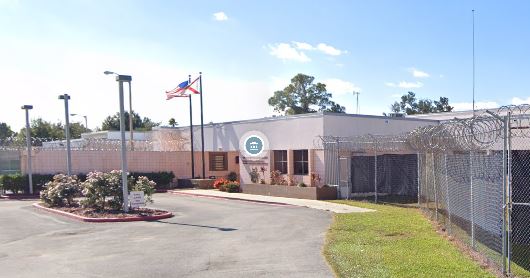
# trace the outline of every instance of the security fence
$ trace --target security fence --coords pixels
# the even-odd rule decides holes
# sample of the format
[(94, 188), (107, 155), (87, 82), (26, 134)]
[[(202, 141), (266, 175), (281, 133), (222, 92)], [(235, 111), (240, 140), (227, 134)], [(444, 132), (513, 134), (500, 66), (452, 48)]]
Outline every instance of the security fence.
[(467, 119), (456, 119), (429, 126), (420, 127), (408, 133), (397, 136), (386, 136), (368, 135), (353, 137), (321, 137), (325, 157), (326, 173), (325, 180), (327, 184), (339, 186), (340, 198), (368, 197), (377, 202), (387, 196), (416, 196), (419, 206), (431, 219), (435, 220), (452, 236), (467, 244), (506, 274), (511, 273), (512, 263), (530, 272), (530, 105), (501, 107), (498, 111), (484, 113)]

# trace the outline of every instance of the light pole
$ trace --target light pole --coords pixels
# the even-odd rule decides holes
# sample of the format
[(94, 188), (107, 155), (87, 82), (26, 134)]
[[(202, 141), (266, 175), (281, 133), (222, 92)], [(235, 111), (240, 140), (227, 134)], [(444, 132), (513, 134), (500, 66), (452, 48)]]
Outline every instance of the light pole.
[(124, 108), (124, 103), (123, 82), (131, 82), (132, 77), (128, 75), (119, 75), (105, 70), (105, 74), (116, 74), (116, 80), (119, 84), (119, 92), (120, 114), (120, 122), (121, 144), (121, 160), (122, 180), (123, 202), (123, 210), (127, 213), (129, 209), (128, 204), (128, 197), (127, 174), (126, 146), (125, 135)]
[(67, 170), (67, 175), (71, 177), (71, 156), (70, 135), (70, 131), (69, 116), (68, 101), (71, 97), (67, 94), (62, 94), (64, 95), (59, 95), (58, 99), (64, 100), (65, 110), (65, 132), (66, 142), (67, 154), (66, 158)]
[(75, 113), (71, 113), (73, 114), (70, 114), (70, 116), (80, 116), (84, 118), (85, 120), (85, 128), (88, 132), (87, 116), (88, 115), (80, 115)]
[[(133, 120), (132, 101), (132, 96), (131, 81), (128, 81), (129, 89), (129, 127), (131, 152), (132, 151), (134, 150), (133, 135)], [(111, 71), (105, 71), (104, 74), (108, 75), (112, 74), (118, 76), (120, 75), (116, 73)]]
[(356, 114), (359, 114), (359, 95), (360, 93), (356, 91), (353, 91), (353, 95), (356, 95)]
[(27, 163), (29, 183), (29, 193), (33, 195), (33, 190), (32, 171), (31, 150), (31, 137), (29, 119), (29, 110), (33, 109), (33, 105), (25, 105), (20, 108), (25, 110), (26, 122), (26, 134), (27, 154)]

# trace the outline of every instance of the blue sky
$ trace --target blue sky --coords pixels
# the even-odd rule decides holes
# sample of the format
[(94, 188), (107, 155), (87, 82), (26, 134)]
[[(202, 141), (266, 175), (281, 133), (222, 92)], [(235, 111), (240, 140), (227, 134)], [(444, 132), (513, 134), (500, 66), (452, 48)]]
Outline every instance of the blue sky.
[[(266, 102), (275, 90), (282, 89), (296, 73), (303, 73), (315, 76), (317, 81), (327, 84), (334, 100), (345, 106), (350, 113), (356, 112), (352, 90), (360, 91), (360, 113), (380, 115), (389, 111), (390, 104), (408, 91), (413, 91), (421, 98), (449, 97), (451, 103), (459, 110), (471, 109), (472, 73), (472, 9), (476, 10), (476, 97), (479, 107), (524, 103), (529, 102), (530, 50), (530, 2), (521, 1), (227, 1), (45, 1), (0, 0), (0, 93), (2, 97), (1, 122), (6, 122), (17, 130), (24, 124), (23, 104), (33, 104), (35, 108), (30, 115), (53, 121), (61, 120), (64, 114), (63, 107), (57, 96), (66, 92), (72, 96), (71, 112), (88, 116), (90, 129), (100, 124), (104, 117), (118, 111), (117, 84), (111, 77), (101, 74), (106, 69), (133, 76), (133, 110), (164, 124), (173, 116), (182, 125), (188, 125), (188, 104), (185, 99), (165, 100), (164, 92), (186, 79), (188, 74), (196, 76), (199, 71), (204, 71), (205, 122), (214, 122), (262, 117), (274, 114)], [(194, 97), (194, 123), (198, 123), (198, 97)]]

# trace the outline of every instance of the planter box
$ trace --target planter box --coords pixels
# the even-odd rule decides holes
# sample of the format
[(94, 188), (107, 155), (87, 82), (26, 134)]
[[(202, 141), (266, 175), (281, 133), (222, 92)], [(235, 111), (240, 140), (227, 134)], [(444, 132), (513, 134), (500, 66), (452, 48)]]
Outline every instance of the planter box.
[(191, 183), (192, 184), (194, 188), (205, 189), (213, 189), (213, 184), (215, 180), (213, 179), (190, 179)]
[(337, 191), (335, 187), (324, 187), (320, 188), (316, 187), (307, 187), (287, 186), (277, 185), (255, 184), (242, 184), (241, 189), (242, 193), (260, 195), (280, 197), (297, 198), (301, 199), (324, 200), (328, 200), (337, 199)]

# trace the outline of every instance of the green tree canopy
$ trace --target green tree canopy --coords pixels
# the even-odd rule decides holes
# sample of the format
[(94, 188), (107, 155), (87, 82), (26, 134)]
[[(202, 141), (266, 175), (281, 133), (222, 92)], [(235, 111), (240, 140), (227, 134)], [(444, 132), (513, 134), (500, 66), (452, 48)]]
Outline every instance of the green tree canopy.
[(171, 127), (179, 126), (178, 125), (178, 124), (174, 118), (170, 118), (168, 122)]
[[(133, 111), (133, 128), (136, 130), (145, 131), (152, 130), (153, 127), (161, 125), (160, 123), (154, 122), (150, 119), (146, 117), (142, 119), (139, 114), (138, 114)], [(101, 130), (120, 130), (120, 112), (108, 117), (103, 121)], [(124, 116), (125, 121), (125, 125), (127, 132), (129, 129), (129, 113), (125, 111)]]
[(12, 131), (10, 126), (3, 122), (0, 122), (0, 139), (3, 139), (11, 137), (15, 135), (16, 134)]
[(273, 96), (269, 98), (268, 102), (270, 106), (274, 107), (275, 111), (284, 113), (287, 115), (310, 113), (318, 111), (327, 111), (332, 112), (345, 113), (345, 107), (344, 107), (332, 101), (331, 102), (332, 94), (327, 92), (325, 84), (321, 83), (313, 84), (314, 77), (299, 73), (291, 79), (291, 83), (281, 91), (276, 91)]
[(421, 99), (417, 100), (415, 93), (409, 92), (403, 95), (400, 102), (394, 102), (391, 106), (392, 112), (401, 113), (406, 113), (407, 115), (420, 114), (434, 113), (443, 112), (451, 112), (453, 109), (453, 107), (449, 105), (449, 99), (446, 97), (440, 97), (439, 100)]

